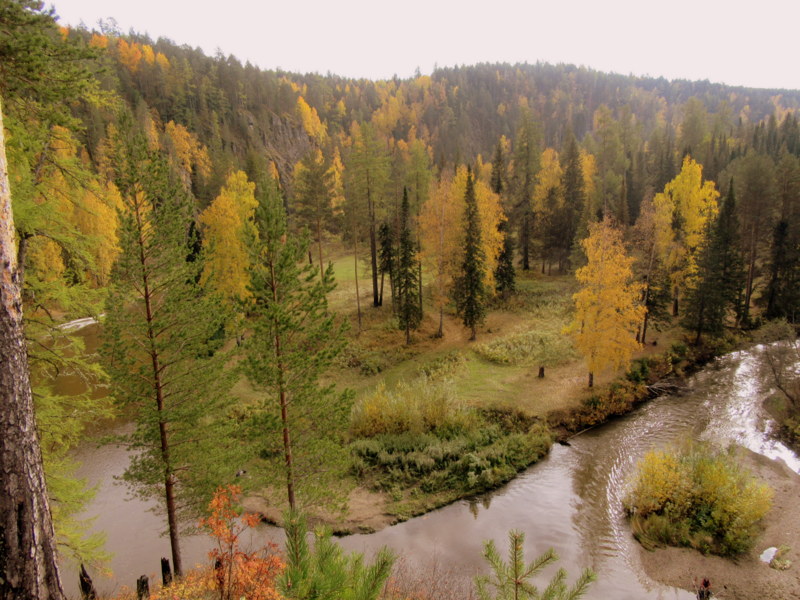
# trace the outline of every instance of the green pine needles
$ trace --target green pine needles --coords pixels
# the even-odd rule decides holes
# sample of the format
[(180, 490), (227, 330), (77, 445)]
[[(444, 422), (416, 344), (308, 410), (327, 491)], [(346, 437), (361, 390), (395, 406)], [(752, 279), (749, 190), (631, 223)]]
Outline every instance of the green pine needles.
[(454, 287), (454, 298), (457, 312), (466, 327), (470, 328), (472, 341), (476, 339), (477, 328), (485, 318), (488, 293), (486, 287), (484, 276), (486, 258), (481, 243), (480, 217), (477, 204), (472, 173), (469, 168), (465, 195), (464, 238), (464, 250), (461, 274), (456, 280)]
[(229, 385), (224, 369), (225, 356), (219, 350), (219, 336), (226, 320), (221, 301), (204, 293), (198, 283), (202, 267), (202, 257), (191, 258), (193, 245), (192, 226), (193, 200), (174, 175), (161, 152), (150, 150), (144, 135), (132, 133), (130, 120), (123, 117), (113, 148), (116, 183), (122, 197), (119, 230), (120, 253), (112, 271), (101, 354), (116, 400), (133, 413), (137, 428), (124, 439), (135, 452), (124, 477), (140, 494), (161, 499), (166, 509), (174, 570), (180, 575), (182, 571), (177, 522), (182, 508), (195, 516), (207, 502), (215, 486), (225, 479), (219, 471), (230, 468), (220, 456), (224, 431), (219, 415), (224, 415)]
[(345, 324), (337, 321), (328, 309), (326, 296), (334, 287), (332, 267), (328, 266), (320, 280), (316, 269), (305, 261), (310, 241), (308, 235), (289, 235), (283, 203), (275, 181), (269, 180), (259, 186), (255, 217), (258, 239), (254, 240), (251, 279), (252, 304), (250, 314), (253, 331), (246, 344), (246, 355), (242, 363), (243, 372), (262, 397), (254, 411), (255, 434), (265, 466), (262, 474), (267, 485), (285, 484), (290, 509), (298, 506), (297, 487), (302, 484), (304, 502), (321, 502), (334, 500), (349, 463), (348, 454), (337, 432), (345, 432), (350, 406), (350, 396), (320, 382), (323, 374), (343, 348)]
[(590, 569), (585, 569), (571, 588), (566, 585), (566, 572), (563, 568), (558, 570), (545, 589), (540, 591), (531, 581), (541, 570), (559, 559), (552, 547), (527, 565), (524, 559), (524, 533), (512, 529), (509, 533), (509, 559), (506, 563), (499, 554), (493, 540), (486, 541), (484, 545), (484, 556), (493, 571), (490, 576), (476, 576), (475, 582), (479, 600), (577, 600), (585, 594), (590, 584), (596, 580), (596, 574)]
[(409, 202), (407, 189), (404, 187), (403, 198), (401, 208), (399, 250), (397, 269), (397, 290), (398, 302), (397, 311), (399, 326), (406, 334), (406, 344), (411, 344), (411, 331), (418, 328), (422, 319), (422, 313), (419, 292), (419, 273), (416, 247), (409, 224)]

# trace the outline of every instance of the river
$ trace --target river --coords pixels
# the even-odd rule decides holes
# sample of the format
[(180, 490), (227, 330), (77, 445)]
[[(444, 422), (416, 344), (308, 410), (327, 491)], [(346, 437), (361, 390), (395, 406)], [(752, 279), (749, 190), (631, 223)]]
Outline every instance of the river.
[[(518, 529), (526, 533), (526, 555), (529, 559), (553, 546), (560, 558), (557, 566), (566, 568), (571, 581), (587, 565), (599, 573), (598, 581), (590, 588), (588, 598), (643, 599), (687, 599), (695, 597), (686, 591), (657, 584), (645, 575), (640, 564), (638, 550), (624, 517), (621, 501), (637, 460), (649, 449), (685, 439), (703, 440), (721, 445), (739, 444), (771, 458), (783, 460), (794, 470), (800, 473), (800, 458), (769, 436), (770, 421), (762, 413), (758, 380), (760, 352), (758, 348), (723, 356), (689, 379), (685, 392), (655, 399), (629, 415), (579, 435), (567, 446), (555, 445), (549, 456), (497, 491), (469, 501), (462, 501), (372, 534), (350, 536), (339, 540), (344, 548), (371, 553), (384, 544), (396, 550), (412, 568), (429, 569), (434, 564), (447, 567), (455, 576), (469, 578), (486, 568), (481, 556), (483, 540), (493, 539), (505, 556), (508, 530)], [(159, 536), (164, 520), (151, 512), (153, 504), (131, 497), (124, 486), (115, 482), (127, 464), (128, 454), (122, 447), (100, 447), (86, 442), (76, 453), (82, 464), (79, 474), (98, 486), (97, 495), (87, 514), (98, 516), (93, 528), (107, 532), (107, 549), (114, 553), (112, 578), (94, 577), (101, 592), (117, 591), (122, 583), (131, 586), (141, 574), (155, 575), (160, 556), (169, 556), (168, 539)], [(198, 536), (183, 539), (184, 563), (190, 565), (205, 561), (209, 538)], [(254, 541), (282, 541), (281, 530), (263, 525), (255, 534)], [(69, 594), (77, 595), (76, 577), (66, 571), (62, 574)], [(544, 573), (549, 578), (555, 568)]]

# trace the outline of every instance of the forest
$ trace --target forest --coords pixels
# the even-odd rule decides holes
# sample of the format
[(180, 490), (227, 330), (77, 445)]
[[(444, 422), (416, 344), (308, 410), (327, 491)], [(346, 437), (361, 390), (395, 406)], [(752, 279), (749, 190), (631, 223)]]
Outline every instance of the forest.
[[(800, 302), (800, 92), (607, 74), (566, 64), (487, 64), (437, 69), (430, 75), (378, 81), (275, 71), (102, 24), (95, 30), (60, 27), (53, 11), (32, 0), (0, 2), (0, 77), (2, 168), (2, 354), (0, 598), (63, 598), (53, 557), (57, 551), (78, 563), (102, 564), (103, 540), (79, 517), (93, 493), (77, 476), (73, 450), (102, 423), (122, 418), (135, 426), (116, 441), (134, 451), (125, 484), (162, 506), (175, 577), (189, 572), (180, 555), (182, 531), (199, 520), (223, 539), (236, 528), (229, 503), (243, 495), (263, 499), (262, 516), (295, 532), (285, 561), (247, 558), (240, 580), (264, 578), (263, 598), (309, 598), (329, 573), (298, 572), (307, 518), (336, 524), (320, 514), (346, 515), (354, 488), (376, 494), (392, 523), (497, 487), (546, 455), (554, 441), (630, 409), (678, 366), (730, 351), (768, 321), (793, 334)], [(375, 598), (391, 569), (391, 556), (376, 555), (370, 576), (332, 550), (345, 578), (365, 588), (339, 597)], [(99, 351), (91, 354), (66, 324), (89, 316), (103, 327)], [(798, 393), (789, 390), (784, 424), (788, 437), (800, 440)], [(571, 590), (562, 579), (553, 584), (554, 598), (579, 597), (595, 576), (586, 571)], [(85, 393), (67, 396), (54, 389), (53, 379), (67, 373), (83, 381)], [(34, 552), (35, 535), (22, 534), (28, 520), (52, 539)], [(485, 558), (500, 572), (500, 560), (493, 546)], [(493, 596), (482, 582), (478, 597)]]

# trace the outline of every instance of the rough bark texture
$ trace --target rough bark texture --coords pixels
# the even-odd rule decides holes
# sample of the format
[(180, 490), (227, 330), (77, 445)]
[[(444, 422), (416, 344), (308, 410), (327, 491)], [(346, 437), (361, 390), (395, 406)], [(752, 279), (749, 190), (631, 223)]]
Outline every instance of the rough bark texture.
[(36, 600), (63, 599), (56, 557), (56, 548), (34, 415), (26, 349), (22, 326), (22, 305), (18, 277), (13, 218), (3, 135), (2, 114), (0, 110), (0, 488), (0, 600)]

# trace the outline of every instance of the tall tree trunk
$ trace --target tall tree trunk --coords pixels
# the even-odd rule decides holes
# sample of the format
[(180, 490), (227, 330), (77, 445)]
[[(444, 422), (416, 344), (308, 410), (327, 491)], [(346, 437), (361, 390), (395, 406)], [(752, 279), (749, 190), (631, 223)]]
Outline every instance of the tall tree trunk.
[(371, 262), (371, 268), (373, 292), (373, 305), (378, 308), (381, 304), (378, 287), (378, 268), (375, 213), (375, 209), (370, 186), (369, 174), (367, 174), (367, 195), (369, 222), (369, 231)]
[(150, 287), (149, 272), (149, 262), (146, 257), (144, 235), (145, 225), (138, 209), (135, 216), (137, 221), (139, 252), (139, 260), (141, 267), (143, 290), (146, 311), (147, 335), (149, 343), (153, 377), (153, 384), (159, 421), (158, 425), (160, 441), (161, 458), (164, 471), (164, 478), (165, 500), (173, 566), (176, 577), (182, 576), (182, 567), (175, 495), (175, 480), (170, 455), (170, 446), (168, 428), (163, 416), (166, 410), (164, 399), (164, 383), (162, 379), (162, 368), (160, 355), (156, 345), (156, 328), (153, 308), (154, 298)]
[(746, 327), (749, 320), (750, 303), (754, 284), (755, 268), (755, 264), (757, 256), (757, 250), (758, 242), (757, 238), (758, 232), (753, 224), (751, 235), (748, 263), (748, 270), (743, 311), (743, 320)]
[[(278, 372), (280, 377), (279, 386), (279, 398), (280, 404), (286, 475), (288, 503), (291, 510), (296, 510), (292, 449), (288, 417), (288, 400), (283, 378), (285, 371), (283, 359), (281, 339), (276, 322), (274, 341)], [(270, 267), (272, 293), (274, 303), (278, 302), (276, 273), (273, 262)]]
[(321, 235), (321, 218), (318, 214), (316, 222), (317, 230), (318, 255), (319, 259), (320, 280), (324, 285), (324, 274), (325, 268), (324, 268), (322, 248)]
[(362, 317), (360, 299), (358, 276), (358, 249), (356, 232), (354, 227), (354, 269), (355, 283), (357, 306), (358, 332), (360, 334), (362, 330)]
[(0, 600), (64, 600), (59, 576), (54, 535), (36, 425), (30, 384), (27, 351), (23, 333), (21, 292), (14, 236), (14, 225), (5, 151), (2, 112), (0, 107), (0, 403), (0, 526)]
[(594, 377), (594, 373), (593, 372), (589, 372), (588, 377), (588, 386), (589, 388), (593, 388)]

